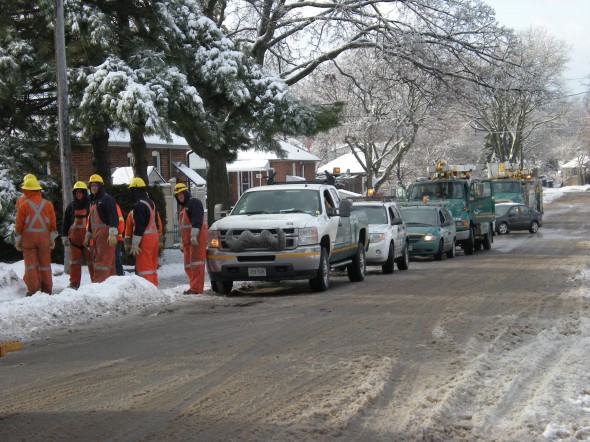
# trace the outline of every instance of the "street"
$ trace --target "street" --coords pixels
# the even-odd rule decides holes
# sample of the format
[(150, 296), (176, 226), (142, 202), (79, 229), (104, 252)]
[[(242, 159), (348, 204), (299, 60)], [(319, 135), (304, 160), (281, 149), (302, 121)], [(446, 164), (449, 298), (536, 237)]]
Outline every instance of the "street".
[(345, 273), (333, 274), (328, 292), (312, 294), (306, 281), (275, 284), (245, 284), (228, 297), (213, 296), (209, 291), (204, 302), (183, 304), (151, 316), (126, 318), (93, 328), (50, 336), (0, 360), (3, 391), (0, 397), (0, 433), (2, 441), (93, 440), (134, 441), (190, 440), (209, 441), (250, 440), (370, 440), (374, 441), (455, 440), (541, 440), (544, 424), (519, 414), (535, 399), (536, 389), (545, 383), (547, 373), (559, 368), (565, 353), (532, 346), (539, 335), (557, 325), (563, 336), (576, 335), (579, 325), (590, 316), (589, 298), (566, 296), (577, 284), (573, 277), (588, 266), (590, 251), (589, 228), (590, 192), (569, 194), (547, 206), (543, 226), (535, 236), (525, 231), (495, 237), (492, 249), (466, 256), (458, 249), (457, 257), (436, 262), (429, 259), (411, 260), (409, 270), (384, 276), (378, 267), (370, 267), (365, 282), (350, 283)]

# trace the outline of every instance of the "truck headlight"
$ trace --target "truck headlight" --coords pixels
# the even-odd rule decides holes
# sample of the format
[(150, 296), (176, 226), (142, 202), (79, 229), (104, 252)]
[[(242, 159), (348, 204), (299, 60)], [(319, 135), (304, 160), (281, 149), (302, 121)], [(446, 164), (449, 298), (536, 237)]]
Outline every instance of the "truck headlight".
[(371, 233), (370, 236), (370, 243), (377, 243), (383, 241), (385, 238), (385, 234), (383, 233)]
[(220, 234), (218, 230), (208, 230), (207, 235), (207, 244), (209, 248), (219, 248), (220, 244)]
[(298, 242), (299, 245), (305, 245), (316, 244), (319, 242), (317, 228), (315, 227), (311, 227), (309, 228), (305, 228), (299, 229), (299, 233)]
[(437, 236), (430, 234), (428, 234), (423, 237), (424, 242), (425, 241), (433, 241), (437, 239)]

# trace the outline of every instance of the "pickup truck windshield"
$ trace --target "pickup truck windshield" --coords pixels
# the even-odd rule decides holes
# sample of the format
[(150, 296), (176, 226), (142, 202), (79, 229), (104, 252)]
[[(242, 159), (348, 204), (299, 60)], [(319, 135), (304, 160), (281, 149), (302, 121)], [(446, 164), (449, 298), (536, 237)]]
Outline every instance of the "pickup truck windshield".
[(302, 189), (281, 189), (277, 187), (267, 191), (254, 191), (244, 193), (232, 211), (232, 215), (246, 215), (280, 213), (307, 213), (313, 215), (317, 215), (321, 213), (320, 208), (320, 199), (319, 194), (316, 190)]

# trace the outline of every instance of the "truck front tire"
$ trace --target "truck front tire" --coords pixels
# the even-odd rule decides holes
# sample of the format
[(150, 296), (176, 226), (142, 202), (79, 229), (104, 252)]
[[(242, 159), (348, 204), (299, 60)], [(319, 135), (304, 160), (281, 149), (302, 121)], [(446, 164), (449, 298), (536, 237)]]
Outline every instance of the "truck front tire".
[(310, 287), (313, 292), (321, 292), (326, 291), (329, 287), (329, 276), (330, 268), (328, 260), (328, 255), (326, 250), (323, 246), (321, 250), (320, 261), (317, 276), (313, 278), (309, 279), (309, 283)]
[(354, 257), (351, 264), (347, 266), (347, 271), (350, 282), (359, 282), (364, 280), (366, 271), (365, 249), (363, 243), (359, 242), (357, 249), (357, 252)]

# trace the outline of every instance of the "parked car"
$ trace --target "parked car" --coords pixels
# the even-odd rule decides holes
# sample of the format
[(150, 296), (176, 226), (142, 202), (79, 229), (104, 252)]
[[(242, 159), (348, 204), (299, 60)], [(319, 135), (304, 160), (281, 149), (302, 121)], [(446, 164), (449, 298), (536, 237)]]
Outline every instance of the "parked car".
[(362, 200), (353, 202), (352, 212), (365, 212), (367, 217), (369, 234), (369, 245), (366, 254), (366, 261), (368, 265), (381, 265), (383, 273), (388, 274), (393, 273), (395, 262), (399, 270), (407, 270), (409, 266), (409, 238), (406, 225), (395, 202), (389, 201)]
[(441, 260), (445, 252), (448, 258), (454, 258), (456, 251), (456, 228), (452, 213), (447, 207), (440, 205), (421, 204), (419, 205), (408, 205), (400, 206), (400, 210), (408, 229), (410, 240), (410, 256), (425, 256), (432, 255), (435, 260)]
[(532, 233), (536, 233), (542, 225), (542, 214), (538, 211), (527, 206), (528, 205), (517, 203), (498, 203), (496, 207), (495, 229), (498, 234), (506, 234), (513, 230), (527, 230)]

